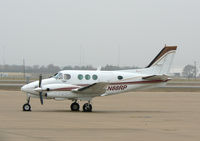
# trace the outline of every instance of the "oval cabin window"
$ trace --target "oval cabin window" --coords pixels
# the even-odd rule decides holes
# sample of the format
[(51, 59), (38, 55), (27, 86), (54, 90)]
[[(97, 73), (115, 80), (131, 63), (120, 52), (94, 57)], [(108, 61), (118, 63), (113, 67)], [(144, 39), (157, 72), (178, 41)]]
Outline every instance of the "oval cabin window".
[(98, 78), (98, 76), (96, 75), (94, 75), (92, 76), (93, 80), (97, 80)]
[(83, 79), (83, 75), (81, 74), (79, 74), (78, 77), (79, 80), (82, 80)]
[(85, 74), (85, 79), (88, 80), (90, 79), (90, 75), (88, 73), (86, 76)]
[(122, 80), (123, 78), (123, 76), (118, 76), (118, 80)]

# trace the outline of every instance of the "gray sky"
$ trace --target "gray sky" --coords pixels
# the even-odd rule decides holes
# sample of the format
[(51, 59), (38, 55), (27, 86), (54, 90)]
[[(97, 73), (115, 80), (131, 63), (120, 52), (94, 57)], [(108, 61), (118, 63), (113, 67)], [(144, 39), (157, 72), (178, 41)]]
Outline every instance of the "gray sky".
[(0, 64), (3, 64), (3, 54), (5, 54), (5, 62), (8, 64), (22, 64), (22, 58), (25, 57), (27, 66), (36, 64), (43, 65), (47, 65), (51, 63), (62, 66), (69, 65), (80, 65), (80, 48), (82, 48), (81, 64), (84, 65), (90, 64), (96, 66), (109, 64), (118, 65), (118, 51), (120, 46), (120, 66), (129, 65), (146, 66), (162, 48), (165, 44), (170, 45), (179, 45), (178, 51), (174, 62), (174, 66), (181, 66), (192, 63), (196, 60), (200, 62), (200, 0), (150, 0), (61, 0), (1, 0), (0, 3)]

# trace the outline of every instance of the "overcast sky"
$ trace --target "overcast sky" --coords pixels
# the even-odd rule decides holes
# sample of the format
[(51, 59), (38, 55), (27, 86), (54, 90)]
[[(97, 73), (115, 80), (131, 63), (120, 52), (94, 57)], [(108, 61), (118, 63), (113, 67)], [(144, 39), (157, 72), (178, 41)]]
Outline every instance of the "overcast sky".
[[(178, 51), (174, 62), (174, 66), (181, 66), (192, 63), (196, 60), (200, 64), (200, 0), (121, 0), (0, 0), (0, 64), (4, 63), (4, 59), (6, 64), (22, 64), (22, 58), (25, 58), (27, 66), (36, 64), (43, 65), (53, 64), (61, 66), (72, 65), (86, 65), (103, 66), (107, 64), (117, 65), (118, 63), (122, 66), (129, 65), (134, 65), (142, 67), (148, 65), (151, 61), (163, 47), (165, 45), (178, 45)], [(120, 47), (120, 56), (119, 54)]]

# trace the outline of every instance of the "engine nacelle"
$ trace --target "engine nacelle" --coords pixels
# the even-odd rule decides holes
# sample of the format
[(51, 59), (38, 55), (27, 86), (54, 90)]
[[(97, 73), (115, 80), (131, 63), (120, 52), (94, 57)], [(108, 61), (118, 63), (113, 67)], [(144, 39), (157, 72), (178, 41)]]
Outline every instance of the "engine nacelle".
[(81, 88), (79, 86), (68, 84), (48, 84), (50, 85), (46, 85), (42, 87), (42, 91), (48, 91), (46, 92), (55, 91), (70, 91), (74, 89)]

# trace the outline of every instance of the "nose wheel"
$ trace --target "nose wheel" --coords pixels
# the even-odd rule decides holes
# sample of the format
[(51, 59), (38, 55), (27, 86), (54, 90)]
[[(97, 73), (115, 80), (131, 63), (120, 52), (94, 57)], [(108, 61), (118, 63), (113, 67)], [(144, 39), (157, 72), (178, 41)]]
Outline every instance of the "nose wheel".
[(29, 103), (30, 101), (30, 95), (29, 97), (27, 93), (27, 103), (24, 104), (22, 108), (24, 112), (25, 111), (31, 111), (31, 107)]
[(27, 103), (23, 105), (23, 111), (31, 111), (31, 107), (29, 103)]

